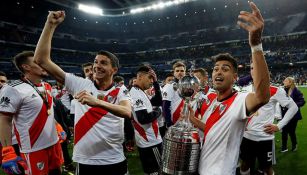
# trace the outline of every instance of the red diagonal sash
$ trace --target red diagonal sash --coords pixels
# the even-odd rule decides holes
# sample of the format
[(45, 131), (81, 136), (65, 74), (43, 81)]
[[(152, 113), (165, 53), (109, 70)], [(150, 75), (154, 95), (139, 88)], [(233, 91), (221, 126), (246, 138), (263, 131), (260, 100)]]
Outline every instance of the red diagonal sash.
[(158, 127), (158, 123), (157, 119), (152, 122), (152, 126), (154, 133), (157, 139), (158, 135), (159, 128)]
[[(81, 139), (97, 122), (104, 116), (109, 112), (105, 110), (98, 107), (92, 107), (86, 112), (76, 124), (75, 127), (75, 134), (74, 143), (77, 144)], [(112, 99), (115, 99), (117, 96), (120, 90), (120, 88), (115, 88), (115, 89), (111, 91), (108, 95), (105, 96), (103, 100), (108, 102), (108, 98), (112, 97)]]
[(173, 114), (172, 120), (173, 124), (175, 124), (179, 118), (180, 116), (180, 114), (182, 110), (184, 104), (184, 100), (181, 100), (181, 101), (177, 108)]
[[(237, 95), (237, 93), (236, 92), (233, 96), (223, 102), (218, 106), (214, 109), (213, 110), (213, 111), (207, 120), (205, 124), (204, 137), (204, 143), (205, 141), (206, 135), (207, 135), (209, 131), (222, 117), (232, 104), (235, 99)], [(221, 106), (224, 106), (224, 109), (221, 109)]]
[[(48, 108), (46, 104), (43, 101), (42, 107), (40, 111), (34, 121), (32, 125), (29, 129), (29, 134), (31, 146), (32, 148), (34, 144), (35, 144), (41, 133), (44, 128), (48, 118), (47, 108)], [(43, 83), (42, 86), (45, 86), (46, 91), (46, 95), (48, 99), (48, 106), (51, 107), (52, 107), (53, 104), (52, 97), (48, 92), (48, 91), (51, 92), (51, 87), (49, 84), (45, 83)]]
[(141, 137), (143, 137), (145, 141), (146, 139), (147, 143), (149, 141), (147, 137), (146, 132), (140, 125), (141, 124), (138, 124), (133, 118), (132, 121), (134, 127)]

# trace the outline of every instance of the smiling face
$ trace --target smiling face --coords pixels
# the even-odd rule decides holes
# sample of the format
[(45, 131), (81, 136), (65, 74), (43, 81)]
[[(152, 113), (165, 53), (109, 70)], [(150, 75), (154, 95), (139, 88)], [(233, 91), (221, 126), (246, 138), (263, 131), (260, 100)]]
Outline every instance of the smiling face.
[(112, 78), (112, 76), (116, 73), (118, 69), (117, 68), (112, 66), (111, 61), (107, 56), (103, 55), (97, 55), (95, 58), (94, 64), (93, 66), (94, 78), (97, 79), (101, 79)]
[(226, 61), (217, 61), (215, 64), (212, 74), (213, 85), (216, 90), (220, 92), (223, 92), (227, 90), (232, 88), (233, 85), (237, 78), (237, 74), (234, 70), (234, 68), (231, 63), (232, 62)]

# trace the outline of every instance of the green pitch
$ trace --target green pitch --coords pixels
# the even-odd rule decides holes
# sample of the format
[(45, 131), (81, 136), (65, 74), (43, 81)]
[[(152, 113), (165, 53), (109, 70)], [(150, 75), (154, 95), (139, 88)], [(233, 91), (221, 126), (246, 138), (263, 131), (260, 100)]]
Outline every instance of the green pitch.
[[(281, 143), (281, 133), (276, 133), (276, 153), (277, 165), (273, 167), (275, 171), (275, 175), (303, 175), (307, 174), (307, 103), (301, 110), (304, 119), (298, 122), (297, 130), (298, 148), (298, 152), (293, 152), (289, 151), (285, 153), (280, 153)], [(130, 175), (143, 175), (141, 166), (138, 155), (137, 150), (127, 154), (128, 164), (129, 171)], [(304, 95), (305, 100), (307, 101), (307, 88), (300, 88), (300, 89)], [(288, 143), (288, 148), (291, 148), (291, 143), (289, 138)], [(0, 169), (0, 175), (4, 175), (4, 174)], [(63, 173), (63, 175), (67, 175), (67, 173)]]

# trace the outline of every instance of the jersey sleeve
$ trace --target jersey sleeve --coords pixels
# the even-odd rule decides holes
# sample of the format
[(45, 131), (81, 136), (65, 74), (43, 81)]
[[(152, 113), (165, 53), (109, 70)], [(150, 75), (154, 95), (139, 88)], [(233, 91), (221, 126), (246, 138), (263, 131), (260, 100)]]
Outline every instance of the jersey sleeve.
[(162, 90), (162, 100), (172, 101), (172, 99), (174, 95), (175, 90), (173, 88), (173, 84), (167, 84)]
[(246, 98), (249, 93), (245, 93), (241, 92), (240, 94), (240, 91), (237, 98), (239, 98), (235, 101), (237, 101), (235, 105), (236, 110), (238, 115), (237, 115), (239, 120), (243, 120), (248, 118), (250, 116), (247, 116), (246, 103)]
[(79, 92), (86, 89), (89, 89), (92, 82), (90, 80), (79, 77), (74, 75), (70, 73), (66, 73), (65, 76), (65, 86), (70, 94), (73, 95), (74, 95)]
[(276, 93), (272, 98), (275, 100), (283, 107), (287, 106), (292, 101), (291, 97), (287, 96), (286, 92), (285, 91), (282, 87), (279, 87)]
[(118, 97), (118, 102), (125, 101), (123, 100), (127, 100), (131, 101), (131, 99), (130, 94), (127, 88), (123, 85), (120, 87), (119, 95), (118, 93), (117, 99)]
[(146, 106), (146, 105), (139, 91), (137, 90), (133, 87), (130, 92), (132, 98), (132, 102), (133, 108), (135, 112), (138, 111), (142, 110), (147, 109)]
[(23, 101), (21, 96), (19, 92), (14, 88), (8, 85), (6, 85), (1, 89), (0, 94), (0, 112), (13, 113), (14, 115), (19, 108), (22, 102)]

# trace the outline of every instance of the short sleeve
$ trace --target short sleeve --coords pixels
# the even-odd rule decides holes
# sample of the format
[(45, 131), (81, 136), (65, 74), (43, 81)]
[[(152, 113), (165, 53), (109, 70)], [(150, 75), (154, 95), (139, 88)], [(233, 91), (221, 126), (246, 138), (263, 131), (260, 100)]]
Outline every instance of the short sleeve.
[(127, 88), (123, 85), (120, 87), (119, 95), (118, 93), (117, 99), (118, 97), (118, 102), (125, 101), (123, 100), (127, 100), (131, 101), (131, 99), (130, 94)]
[(92, 83), (90, 80), (79, 77), (74, 75), (70, 73), (66, 73), (65, 76), (65, 86), (68, 91), (71, 95), (74, 95), (79, 92), (83, 90), (90, 89), (90, 87)]
[(239, 120), (243, 120), (248, 118), (250, 117), (246, 115), (247, 113), (246, 102), (246, 98), (249, 93), (247, 93), (239, 92), (237, 98), (236, 96), (235, 104), (233, 104), (236, 109), (238, 118)]
[(132, 96), (133, 106), (134, 111), (137, 111), (147, 109), (143, 97), (140, 92), (139, 90), (138, 90), (133, 87), (130, 92), (131, 96)]
[(173, 84), (166, 84), (162, 90), (162, 100), (172, 101), (175, 91), (173, 88)]
[(15, 113), (19, 109), (20, 105), (22, 102), (22, 97), (21, 97), (19, 92), (14, 88), (8, 85), (4, 85), (0, 92), (0, 112)]

